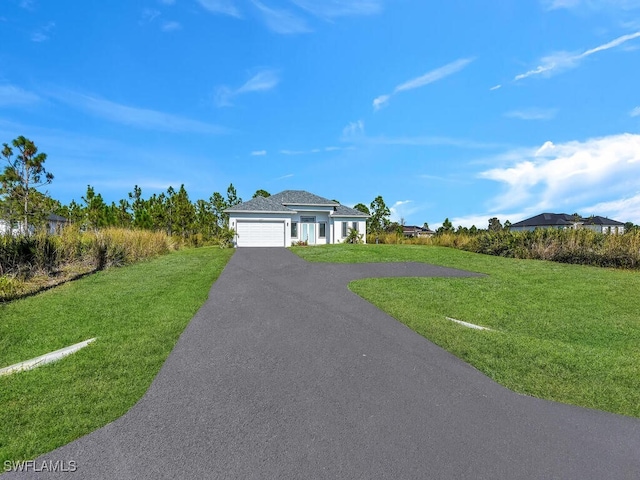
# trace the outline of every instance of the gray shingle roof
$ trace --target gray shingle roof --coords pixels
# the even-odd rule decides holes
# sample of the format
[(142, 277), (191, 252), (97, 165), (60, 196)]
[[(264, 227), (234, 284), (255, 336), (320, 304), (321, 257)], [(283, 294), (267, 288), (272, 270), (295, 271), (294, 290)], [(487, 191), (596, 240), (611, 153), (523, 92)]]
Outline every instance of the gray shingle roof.
[(369, 218), (371, 216), (358, 210), (341, 205), (336, 205), (334, 212), (330, 215), (335, 217), (338, 216), (361, 217), (365, 218)]
[(624, 223), (605, 217), (599, 216), (588, 217), (583, 219), (585, 225), (598, 225), (623, 226)]
[(259, 196), (252, 199), (246, 202), (236, 205), (225, 210), (226, 213), (237, 212), (280, 212), (292, 214), (296, 211), (292, 208), (288, 208), (287, 205), (294, 205), (316, 206), (333, 207), (334, 211), (331, 212), (331, 216), (344, 217), (357, 217), (368, 218), (368, 215), (357, 210), (341, 205), (336, 202), (302, 190), (285, 190), (285, 191), (275, 194), (267, 198)]
[(273, 195), (269, 198), (284, 205), (304, 205), (327, 206), (335, 206), (339, 205), (338, 203), (303, 190), (286, 190), (277, 194)]
[(511, 227), (524, 227), (547, 226), (570, 226), (576, 223), (583, 223), (587, 225), (604, 225), (621, 226), (625, 223), (599, 216), (594, 216), (586, 218), (581, 218), (575, 219), (574, 215), (549, 213), (543, 213), (536, 216), (518, 222), (511, 225)]
[(574, 225), (573, 216), (565, 214), (543, 213), (510, 225), (512, 227), (555, 226), (568, 225), (566, 226)]
[(273, 200), (273, 196), (267, 198), (259, 196), (247, 201), (229, 208), (224, 211), (227, 212), (276, 212), (295, 213), (295, 211), (286, 207), (281, 203)]

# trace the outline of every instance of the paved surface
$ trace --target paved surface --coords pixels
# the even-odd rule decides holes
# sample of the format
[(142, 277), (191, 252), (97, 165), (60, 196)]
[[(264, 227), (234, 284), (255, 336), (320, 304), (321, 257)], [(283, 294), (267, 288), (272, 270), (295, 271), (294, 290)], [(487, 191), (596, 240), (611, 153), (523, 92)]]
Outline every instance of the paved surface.
[[(36, 460), (36, 466), (45, 461), (76, 461), (77, 473), (53, 475), (64, 478), (103, 479), (219, 478), (242, 479), (530, 479), (640, 479), (640, 420), (525, 397), (510, 392), (348, 291), (347, 284), (352, 279), (376, 276), (463, 276), (465, 272), (419, 264), (328, 265), (307, 263), (284, 249), (239, 249), (213, 287), (209, 299), (189, 325), (145, 396), (125, 416), (97, 431)], [(29, 474), (37, 479), (50, 476)]]

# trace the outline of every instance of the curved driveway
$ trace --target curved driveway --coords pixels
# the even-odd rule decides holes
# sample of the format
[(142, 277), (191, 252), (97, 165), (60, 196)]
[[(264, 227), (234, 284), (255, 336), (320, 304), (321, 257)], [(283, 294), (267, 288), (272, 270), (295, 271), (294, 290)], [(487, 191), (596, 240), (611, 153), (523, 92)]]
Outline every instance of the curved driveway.
[(107, 479), (212, 478), (247, 479), (531, 479), (640, 479), (640, 420), (521, 396), (503, 388), (473, 368), (433, 344), (349, 291), (346, 283), (357, 278), (384, 276), (463, 276), (469, 273), (421, 264), (364, 264), (350, 265), (310, 264), (284, 249), (238, 249), (212, 289), (208, 300), (191, 322), (144, 397), (128, 413), (116, 421), (37, 460), (77, 462), (76, 474), (60, 473), (59, 478)]

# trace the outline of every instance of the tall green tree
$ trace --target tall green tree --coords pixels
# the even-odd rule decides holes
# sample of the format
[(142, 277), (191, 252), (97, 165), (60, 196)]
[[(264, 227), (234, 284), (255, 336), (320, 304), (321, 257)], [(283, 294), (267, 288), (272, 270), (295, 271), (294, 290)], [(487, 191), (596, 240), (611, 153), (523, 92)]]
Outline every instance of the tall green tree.
[(267, 198), (271, 196), (271, 194), (265, 190), (261, 189), (258, 189), (254, 194), (252, 198), (255, 198), (259, 196), (262, 197)]
[(231, 184), (230, 184), (227, 190), (227, 207), (232, 207), (241, 203), (242, 203), (242, 199), (238, 196), (235, 187)]
[[(33, 142), (22, 135), (12, 141), (12, 148), (5, 142), (3, 146), (2, 155), (8, 163), (0, 177), (0, 195), (2, 195), (6, 211), (11, 213), (14, 218), (9, 218), (10, 222), (20, 220), (25, 235), (29, 233), (30, 220), (38, 213), (34, 199), (38, 193), (37, 189), (52, 182), (54, 176), (43, 167), (48, 156), (44, 153), (38, 153), (38, 149)], [(19, 211), (20, 218), (15, 218)], [(14, 148), (17, 152), (14, 157)]]
[(445, 233), (454, 233), (455, 230), (451, 221), (446, 217), (441, 227), (439, 227), (436, 231), (436, 233), (440, 234)]
[(488, 230), (491, 232), (495, 232), (502, 231), (503, 227), (500, 221), (497, 217), (493, 217), (489, 219), (488, 224)]
[(192, 233), (193, 226), (195, 219), (195, 207), (190, 201), (184, 185), (181, 185), (180, 189), (170, 198), (172, 205), (172, 223), (174, 231), (179, 234), (184, 238)]
[(368, 207), (362, 203), (358, 203), (353, 207), (354, 209), (359, 211), (368, 215), (371, 213)]
[(107, 211), (107, 207), (100, 193), (96, 194), (95, 190), (92, 186), (88, 185), (86, 194), (81, 198), (85, 205), (83, 207), (86, 226), (90, 228), (97, 229), (104, 227), (108, 225)]
[(377, 234), (386, 230), (390, 223), (390, 210), (385, 203), (382, 196), (378, 196), (371, 202), (370, 207), (369, 232)]

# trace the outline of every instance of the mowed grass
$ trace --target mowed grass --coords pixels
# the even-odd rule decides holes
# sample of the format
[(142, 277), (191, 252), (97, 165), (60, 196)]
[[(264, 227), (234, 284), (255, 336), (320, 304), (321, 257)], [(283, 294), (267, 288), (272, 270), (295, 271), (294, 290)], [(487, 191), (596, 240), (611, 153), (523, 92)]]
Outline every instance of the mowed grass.
[[(518, 260), (477, 254), (442, 247), (389, 245), (339, 245), (308, 248), (293, 248), (294, 252), (309, 261), (339, 263), (409, 261), (429, 263), (484, 273), (487, 277), (450, 279), (440, 278), (368, 279), (351, 282), (350, 289), (422, 335), (471, 364), (499, 383), (517, 392), (538, 397), (640, 418), (640, 272), (571, 265), (533, 260)], [(495, 331), (478, 331), (455, 324), (444, 317), (449, 317), (491, 328)]]
[(0, 378), (0, 462), (30, 459), (67, 443), (112, 421), (127, 412), (144, 394), (191, 318), (206, 299), (211, 286), (221, 272), (233, 252), (215, 247), (184, 250), (123, 268), (107, 270), (32, 297), (0, 306), (0, 368), (95, 337), (97, 341), (82, 350), (55, 363)]

